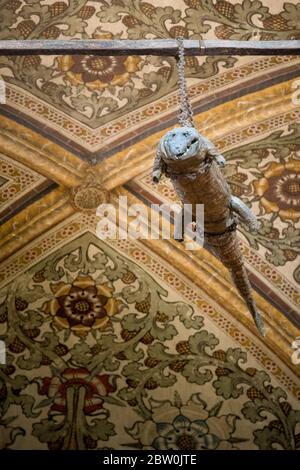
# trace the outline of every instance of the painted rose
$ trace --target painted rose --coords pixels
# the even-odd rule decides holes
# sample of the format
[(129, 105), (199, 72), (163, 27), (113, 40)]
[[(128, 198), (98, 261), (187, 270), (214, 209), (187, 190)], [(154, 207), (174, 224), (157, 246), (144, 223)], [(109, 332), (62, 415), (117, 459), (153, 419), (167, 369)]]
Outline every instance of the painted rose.
[(264, 177), (253, 182), (256, 194), (260, 197), (260, 203), (267, 213), (277, 213), (282, 220), (288, 219), (294, 221), (298, 221), (300, 217), (300, 161), (293, 159), (284, 164), (280, 163), (271, 163), (268, 167), (264, 174)]
[(235, 430), (235, 423), (237, 416), (231, 414), (219, 416), (210, 413), (206, 408), (206, 404), (199, 398), (199, 394), (194, 394), (186, 404), (179, 406), (175, 406), (170, 402), (159, 403), (152, 400), (153, 408), (152, 419), (145, 422), (137, 422), (129, 433), (142, 444), (144, 449), (171, 450), (193, 450), (218, 449), (222, 450), (235, 449), (231, 441), (231, 436)]
[(113, 289), (108, 283), (96, 284), (92, 277), (88, 276), (79, 275), (71, 284), (62, 282), (50, 285), (55, 297), (45, 304), (44, 310), (53, 315), (56, 322), (61, 328), (69, 328), (79, 334), (84, 334), (92, 328), (103, 328), (107, 325), (109, 318), (120, 310), (121, 302), (113, 298)]

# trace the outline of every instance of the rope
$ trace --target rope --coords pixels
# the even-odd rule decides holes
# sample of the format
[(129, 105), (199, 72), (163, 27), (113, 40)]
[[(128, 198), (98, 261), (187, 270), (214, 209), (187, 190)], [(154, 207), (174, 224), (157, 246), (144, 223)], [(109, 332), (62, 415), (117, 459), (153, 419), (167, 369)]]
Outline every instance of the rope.
[(188, 93), (185, 74), (185, 59), (184, 44), (183, 37), (177, 37), (176, 40), (178, 44), (178, 59), (177, 63), (178, 75), (179, 88), (180, 102), (180, 107), (179, 122), (182, 127), (195, 127), (192, 108), (188, 97)]

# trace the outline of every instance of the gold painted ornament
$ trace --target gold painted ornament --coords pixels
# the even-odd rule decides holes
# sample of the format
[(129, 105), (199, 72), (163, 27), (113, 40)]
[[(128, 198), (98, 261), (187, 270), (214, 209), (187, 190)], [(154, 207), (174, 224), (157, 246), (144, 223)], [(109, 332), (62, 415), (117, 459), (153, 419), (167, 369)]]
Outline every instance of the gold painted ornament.
[(92, 172), (88, 172), (85, 181), (81, 184), (71, 189), (71, 202), (74, 208), (79, 211), (95, 212), (101, 203), (102, 204), (108, 202), (109, 197), (107, 192), (102, 186), (99, 181)]

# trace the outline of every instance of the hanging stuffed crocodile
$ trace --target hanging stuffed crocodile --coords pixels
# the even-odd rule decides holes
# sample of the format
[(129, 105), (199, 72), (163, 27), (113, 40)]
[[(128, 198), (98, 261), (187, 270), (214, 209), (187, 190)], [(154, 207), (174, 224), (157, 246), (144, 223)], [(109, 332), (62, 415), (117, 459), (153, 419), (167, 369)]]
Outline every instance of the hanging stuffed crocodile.
[(198, 204), (204, 204), (204, 240), (214, 253), (230, 271), (235, 284), (247, 305), (261, 334), (265, 335), (263, 321), (257, 309), (251, 293), (250, 283), (244, 266), (241, 252), (239, 248), (236, 230), (238, 217), (252, 229), (257, 229), (257, 222), (255, 217), (246, 205), (238, 198), (231, 195), (229, 187), (219, 167), (224, 165), (225, 161), (223, 156), (216, 150), (209, 140), (204, 137), (193, 127), (180, 127), (172, 130), (162, 137), (154, 163), (152, 176), (154, 182), (158, 182), (163, 171), (171, 180), (175, 190), (183, 204), (192, 204), (193, 209)]
[(231, 195), (230, 189), (220, 168), (225, 165), (225, 159), (209, 140), (200, 134), (193, 126), (191, 110), (187, 101), (187, 96), (183, 74), (183, 54), (181, 41), (181, 62), (179, 66), (179, 76), (181, 85), (182, 111), (180, 121), (181, 127), (175, 128), (164, 135), (160, 141), (153, 167), (152, 177), (154, 182), (158, 182), (163, 171), (170, 178), (176, 192), (183, 204), (191, 204), (193, 208), (193, 215), (195, 216), (196, 204), (204, 204), (204, 241), (210, 249), (230, 271), (233, 280), (238, 290), (245, 301), (259, 331), (261, 335), (265, 336), (264, 324), (255, 304), (251, 291), (251, 287), (243, 261), (236, 232), (237, 224), (239, 219), (248, 225), (251, 230), (255, 230), (259, 227), (256, 218), (245, 204), (238, 198)]

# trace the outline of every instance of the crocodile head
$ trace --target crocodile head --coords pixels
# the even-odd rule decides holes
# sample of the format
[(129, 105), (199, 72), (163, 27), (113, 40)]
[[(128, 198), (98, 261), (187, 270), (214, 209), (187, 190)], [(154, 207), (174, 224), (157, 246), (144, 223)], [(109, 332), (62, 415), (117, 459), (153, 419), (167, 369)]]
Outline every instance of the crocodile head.
[(186, 160), (197, 155), (200, 145), (200, 136), (198, 132), (195, 128), (191, 127), (180, 127), (174, 129), (170, 131), (163, 137), (162, 142), (164, 153), (166, 158), (173, 161)]

